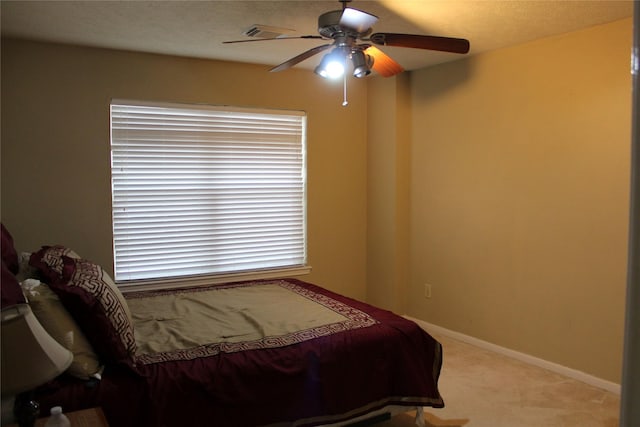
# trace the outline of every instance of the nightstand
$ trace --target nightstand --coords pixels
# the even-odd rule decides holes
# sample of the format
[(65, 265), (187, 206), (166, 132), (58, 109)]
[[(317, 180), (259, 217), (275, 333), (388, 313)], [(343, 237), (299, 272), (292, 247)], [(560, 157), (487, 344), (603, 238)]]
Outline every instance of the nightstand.
[[(109, 427), (107, 421), (101, 408), (97, 407), (88, 409), (71, 412), (63, 412), (69, 420), (72, 427)], [(34, 427), (44, 427), (48, 417), (44, 417), (37, 420)], [(13, 424), (8, 427), (17, 427), (17, 424)]]

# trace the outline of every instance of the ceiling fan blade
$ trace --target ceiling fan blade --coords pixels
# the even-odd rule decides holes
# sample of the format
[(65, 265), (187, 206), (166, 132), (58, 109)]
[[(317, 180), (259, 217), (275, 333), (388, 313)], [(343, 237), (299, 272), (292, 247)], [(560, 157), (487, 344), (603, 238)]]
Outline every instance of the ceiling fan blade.
[(463, 54), (468, 53), (470, 46), (469, 41), (465, 39), (434, 36), (405, 34), (385, 33), (375, 33), (370, 36), (369, 40), (374, 43), (379, 45), (390, 46), (405, 47), (440, 51)]
[(385, 77), (389, 77), (400, 73), (404, 70), (402, 66), (375, 46), (370, 46), (363, 52), (373, 57), (374, 61), (373, 62), (372, 69), (382, 76)]
[(309, 58), (314, 55), (323, 51), (331, 47), (333, 44), (327, 44), (325, 45), (321, 45), (308, 50), (276, 66), (269, 70), (271, 72), (277, 72), (285, 70)]
[(239, 43), (251, 42), (266, 41), (278, 40), (299, 39), (323, 39), (323, 36), (313, 35), (302, 35), (304, 36), (286, 37), (264, 38), (258, 38), (238, 40), (225, 41), (221, 42), (224, 44)]
[(356, 31), (359, 33), (363, 33), (370, 29), (378, 20), (377, 16), (352, 8), (345, 8), (341, 16), (339, 23), (342, 26)]

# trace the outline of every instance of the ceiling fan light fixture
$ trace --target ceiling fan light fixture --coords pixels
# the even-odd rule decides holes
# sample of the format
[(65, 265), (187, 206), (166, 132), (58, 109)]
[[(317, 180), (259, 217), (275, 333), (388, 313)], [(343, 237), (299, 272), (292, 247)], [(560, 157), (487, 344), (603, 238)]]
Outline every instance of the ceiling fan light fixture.
[(361, 50), (357, 50), (352, 53), (351, 57), (353, 65), (353, 73), (354, 77), (358, 78), (362, 78), (368, 76), (371, 72), (371, 67), (373, 66), (374, 58), (370, 55), (366, 54)]
[[(318, 36), (309, 35), (285, 37), (286, 32), (290, 30), (256, 24), (245, 31), (245, 35), (255, 39), (227, 41), (222, 43), (237, 43), (253, 41), (283, 39), (317, 39), (332, 40), (332, 42), (320, 45), (307, 50), (270, 69), (271, 73), (285, 70), (321, 52), (332, 49), (330, 53), (325, 55), (315, 69), (315, 73), (325, 78), (337, 79), (343, 77), (346, 86), (346, 75), (347, 61), (351, 61), (352, 75), (357, 78), (367, 77), (372, 70), (382, 77), (391, 77), (403, 71), (403, 67), (394, 60), (372, 44), (376, 45), (409, 48), (464, 54), (469, 52), (470, 44), (466, 39), (449, 37), (396, 33), (373, 33), (372, 25), (378, 21), (378, 16), (346, 6), (353, 0), (338, 0), (342, 5), (342, 9), (325, 12), (318, 17)], [(264, 37), (268, 35), (277, 37)]]
[(315, 73), (325, 78), (331, 79), (335, 79), (339, 78), (343, 76), (345, 71), (345, 57), (339, 50), (335, 50), (330, 53), (325, 55), (318, 66), (315, 69)]

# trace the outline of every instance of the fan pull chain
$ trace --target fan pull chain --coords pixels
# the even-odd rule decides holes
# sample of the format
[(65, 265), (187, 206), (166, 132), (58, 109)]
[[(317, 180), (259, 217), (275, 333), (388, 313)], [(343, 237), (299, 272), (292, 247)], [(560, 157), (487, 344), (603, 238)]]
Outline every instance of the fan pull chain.
[(343, 75), (343, 99), (342, 106), (345, 107), (348, 105), (347, 94), (347, 75), (346, 71)]

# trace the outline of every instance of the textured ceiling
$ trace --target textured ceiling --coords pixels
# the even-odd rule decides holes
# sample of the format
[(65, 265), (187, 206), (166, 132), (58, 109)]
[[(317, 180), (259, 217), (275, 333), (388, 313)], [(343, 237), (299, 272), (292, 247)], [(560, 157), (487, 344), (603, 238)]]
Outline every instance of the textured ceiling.
[[(226, 40), (246, 39), (242, 32), (253, 24), (259, 24), (293, 29), (296, 35), (317, 34), (317, 16), (325, 12), (342, 8), (338, 1), (271, 1), (267, 0), (249, 1), (15, 1), (1, 0), (1, 35), (39, 40), (175, 55), (276, 65), (310, 48), (327, 42), (320, 40), (283, 40), (233, 44), (221, 44)], [(633, 1), (570, 1), (566, 0), (540, 1), (399, 0), (384, 0), (376, 1), (354, 0), (348, 6), (377, 15), (380, 19), (373, 32), (396, 32), (466, 38), (471, 42), (471, 55), (633, 16)], [(458, 59), (460, 55), (414, 49), (383, 47), (384, 51), (407, 69), (414, 69)], [(318, 63), (320, 55), (300, 63), (298, 67), (312, 68)]]

